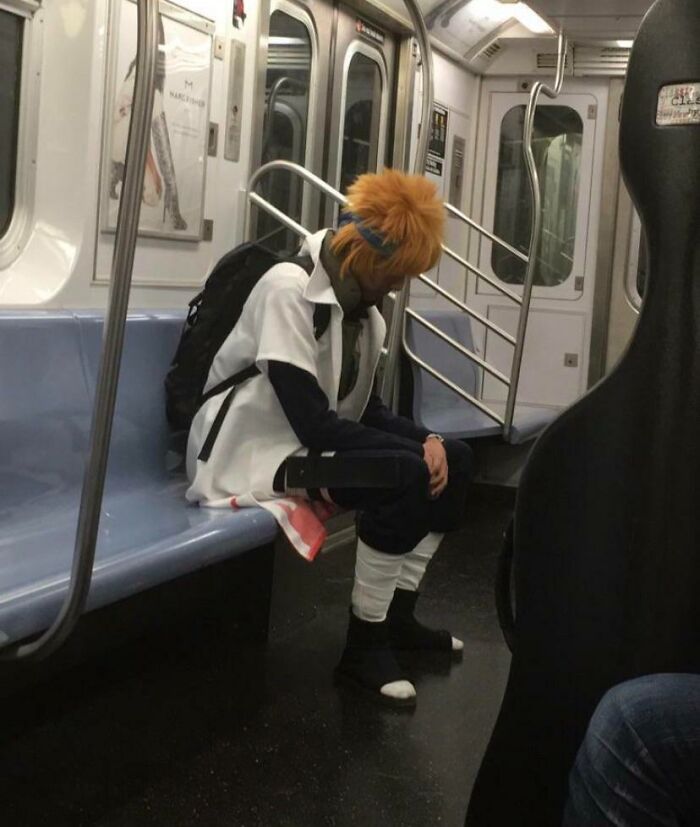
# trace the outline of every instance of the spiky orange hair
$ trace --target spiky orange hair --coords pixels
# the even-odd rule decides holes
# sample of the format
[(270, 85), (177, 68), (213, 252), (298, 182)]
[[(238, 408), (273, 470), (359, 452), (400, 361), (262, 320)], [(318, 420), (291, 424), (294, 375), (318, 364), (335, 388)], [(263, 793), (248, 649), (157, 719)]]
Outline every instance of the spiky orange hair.
[(331, 244), (332, 251), (342, 260), (341, 275), (346, 275), (350, 271), (357, 275), (372, 273), (393, 278), (403, 275), (409, 278), (430, 270), (437, 262), (440, 256), (444, 230), (445, 212), (434, 185), (422, 176), (405, 174), (394, 170), (386, 170), (379, 174), (363, 174), (347, 189), (348, 204), (344, 211), (352, 214), (385, 242), (397, 248), (390, 256), (384, 255), (364, 239), (354, 223), (345, 224), (335, 234)]

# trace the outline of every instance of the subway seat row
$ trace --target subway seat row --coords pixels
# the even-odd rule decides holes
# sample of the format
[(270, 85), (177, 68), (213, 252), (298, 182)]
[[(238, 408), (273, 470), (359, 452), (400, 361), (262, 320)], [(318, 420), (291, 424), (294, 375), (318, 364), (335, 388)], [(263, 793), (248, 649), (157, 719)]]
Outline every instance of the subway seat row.
[[(51, 625), (68, 590), (80, 497), (101, 348), (104, 314), (95, 312), (39, 312), (9, 311), (0, 313), (0, 646), (26, 638)], [(186, 484), (181, 455), (171, 449), (172, 438), (165, 419), (163, 381), (179, 338), (184, 315), (171, 312), (131, 313), (127, 319), (122, 366), (92, 583), (86, 609), (95, 609), (225, 559), (272, 543), (278, 531), (274, 519), (262, 509), (234, 511), (201, 509), (184, 501)], [(457, 438), (488, 436), (500, 431), (486, 416), (459, 401), (452, 392), (419, 371), (415, 372), (414, 415), (417, 421), (435, 431)], [(480, 380), (479, 370), (423, 329), (414, 324), (408, 328), (412, 346), (431, 364), (436, 364), (462, 386), (475, 393)], [(431, 321), (469, 347), (473, 347), (468, 318), (460, 313), (437, 311), (426, 314)], [(517, 424), (515, 442), (531, 437), (544, 424), (538, 417)]]
[[(67, 592), (100, 353), (104, 318), (101, 312), (0, 312), (0, 645), (39, 633), (53, 622)], [(92, 582), (87, 609), (95, 609), (216, 562), (272, 542), (278, 532), (274, 519), (260, 508), (235, 511), (201, 509), (184, 501), (186, 483), (180, 456), (169, 450), (170, 436), (164, 413), (163, 381), (184, 323), (182, 313), (132, 313), (127, 320), (122, 368)]]

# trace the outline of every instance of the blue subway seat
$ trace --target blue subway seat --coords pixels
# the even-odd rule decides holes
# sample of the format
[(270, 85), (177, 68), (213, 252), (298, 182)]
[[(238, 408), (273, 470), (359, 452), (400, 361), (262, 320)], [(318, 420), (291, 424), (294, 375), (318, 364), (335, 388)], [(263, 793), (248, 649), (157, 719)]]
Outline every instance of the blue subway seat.
[[(416, 422), (432, 431), (453, 439), (470, 439), (502, 435), (502, 427), (476, 407), (464, 400), (424, 370), (411, 363), (413, 379), (413, 417)], [(479, 399), (483, 370), (414, 319), (407, 317), (407, 339), (410, 347), (418, 356), (472, 396)], [(420, 311), (420, 315), (435, 326), (468, 349), (475, 352), (470, 320), (466, 314), (458, 311), (437, 310)], [(516, 408), (510, 443), (517, 444), (533, 439), (554, 419), (559, 412), (542, 408), (525, 410)], [(504, 406), (488, 405), (503, 416)]]
[[(67, 592), (101, 345), (103, 315), (97, 312), (0, 312), (0, 644), (20, 640), (43, 630), (53, 621)], [(149, 312), (129, 315), (96, 557), (88, 609), (98, 608), (158, 584), (274, 541), (277, 531), (274, 519), (262, 509), (247, 509), (239, 512), (202, 509), (185, 502), (186, 481), (177, 455), (168, 449), (170, 436), (164, 414), (163, 380), (177, 343), (183, 320), (182, 314)]]

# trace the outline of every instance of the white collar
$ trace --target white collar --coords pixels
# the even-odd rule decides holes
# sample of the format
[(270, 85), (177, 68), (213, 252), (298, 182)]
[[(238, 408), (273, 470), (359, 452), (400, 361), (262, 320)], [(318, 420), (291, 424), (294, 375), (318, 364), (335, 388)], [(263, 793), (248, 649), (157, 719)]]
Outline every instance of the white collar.
[(306, 237), (300, 251), (300, 255), (310, 255), (314, 268), (304, 289), (304, 297), (309, 301), (315, 304), (326, 304), (340, 306), (329, 277), (322, 264), (320, 255), (323, 242), (326, 235), (330, 230), (323, 229)]

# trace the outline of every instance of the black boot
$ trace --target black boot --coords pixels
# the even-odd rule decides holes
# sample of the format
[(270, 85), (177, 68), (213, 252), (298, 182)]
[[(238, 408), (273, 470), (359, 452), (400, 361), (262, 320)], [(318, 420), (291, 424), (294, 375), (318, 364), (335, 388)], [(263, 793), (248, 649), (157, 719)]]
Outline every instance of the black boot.
[(346, 646), (340, 661), (335, 670), (336, 681), (364, 691), (374, 699), (388, 705), (398, 707), (414, 707), (416, 702), (415, 691), (407, 698), (381, 692), (382, 687), (401, 681), (408, 681), (395, 659), (390, 646), (388, 636), (388, 622), (369, 622), (358, 619), (351, 610)]
[(388, 611), (389, 641), (394, 650), (404, 650), (442, 652), (450, 653), (453, 658), (462, 659), (462, 649), (454, 649), (452, 634), (445, 630), (434, 630), (420, 623), (414, 616), (415, 605), (419, 596), (417, 592), (397, 588)]

